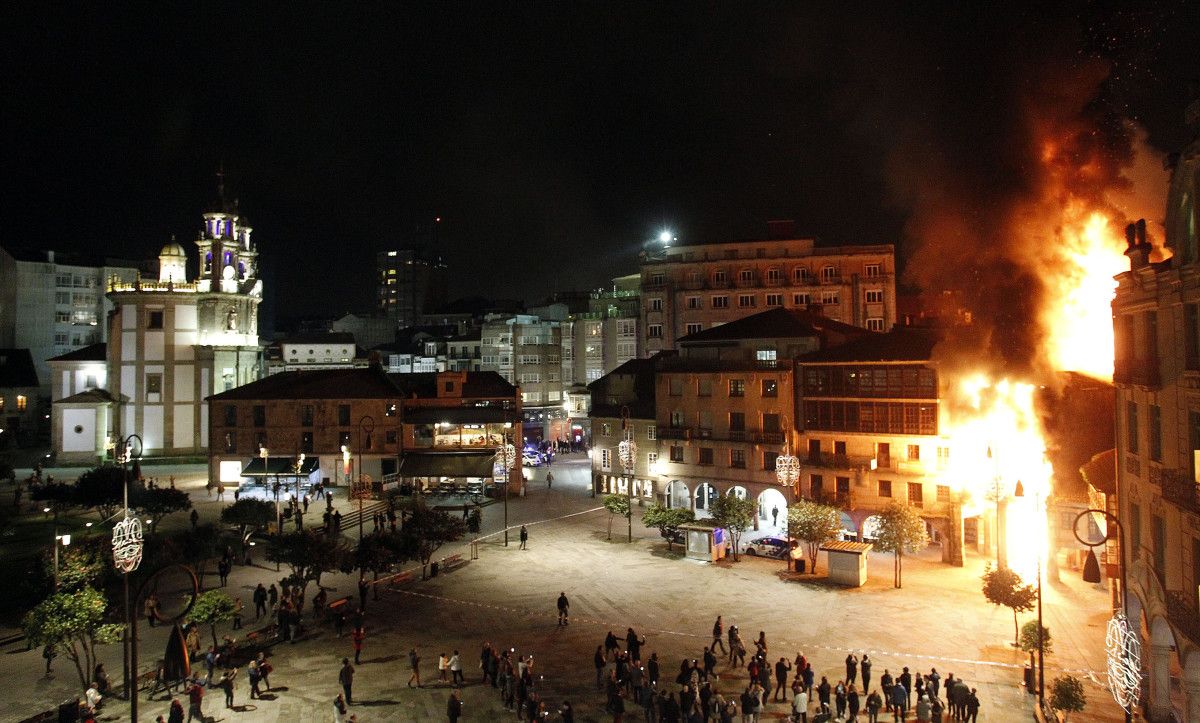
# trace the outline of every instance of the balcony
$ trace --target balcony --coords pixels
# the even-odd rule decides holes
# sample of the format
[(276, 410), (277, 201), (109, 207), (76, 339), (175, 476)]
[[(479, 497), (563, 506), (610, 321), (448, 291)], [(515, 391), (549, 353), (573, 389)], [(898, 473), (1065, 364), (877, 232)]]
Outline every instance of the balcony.
[(1147, 360), (1129, 359), (1117, 359), (1114, 368), (1114, 383), (1152, 389), (1160, 389), (1161, 381), (1159, 370), (1160, 364), (1157, 358)]
[(1200, 606), (1195, 593), (1168, 590), (1166, 594), (1167, 614), (1169, 622), (1193, 642), (1200, 642)]
[(656, 426), (656, 437), (660, 440), (686, 440), (691, 438), (691, 429), (683, 427), (670, 427)]
[(823, 453), (817, 455), (809, 454), (802, 457), (802, 462), (807, 466), (846, 470), (862, 468), (869, 469), (873, 458), (864, 456)]
[[(1163, 498), (1172, 503), (1192, 513), (1200, 514), (1200, 486), (1184, 474), (1176, 470), (1164, 470), (1158, 476)], [(1151, 482), (1155, 481), (1152, 474)]]

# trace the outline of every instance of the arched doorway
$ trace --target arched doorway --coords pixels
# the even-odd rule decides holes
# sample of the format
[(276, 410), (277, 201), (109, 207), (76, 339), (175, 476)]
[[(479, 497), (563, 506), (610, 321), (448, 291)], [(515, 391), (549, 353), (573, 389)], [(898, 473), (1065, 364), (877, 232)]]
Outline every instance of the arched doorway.
[(872, 515), (864, 520), (862, 527), (862, 537), (865, 542), (872, 542), (877, 536), (881, 522), (881, 518), (877, 515)]
[(839, 511), (839, 517), (841, 521), (843, 530), (843, 537), (849, 536), (852, 539), (857, 537), (858, 531), (857, 526), (852, 517), (845, 511)]
[(785, 537), (787, 530), (787, 499), (778, 489), (768, 488), (759, 495), (757, 508), (758, 522), (758, 529), (766, 530), (771, 534)]
[(747, 499), (748, 495), (747, 491), (744, 487), (738, 486), (733, 486), (728, 489), (726, 493), (728, 495), (732, 495), (743, 500)]
[(672, 509), (691, 509), (691, 502), (690, 491), (686, 484), (678, 480), (672, 480), (667, 486), (664, 495), (664, 503), (667, 508)]
[(1183, 671), (1174, 634), (1165, 618), (1156, 616), (1150, 623), (1151, 650), (1150, 655), (1150, 709), (1153, 720), (1187, 720), (1185, 716), (1185, 694), (1183, 688)]
[(718, 497), (718, 493), (715, 487), (709, 483), (701, 483), (696, 488), (694, 495), (694, 510), (695, 514), (698, 519), (710, 517), (711, 515), (710, 509), (712, 504)]

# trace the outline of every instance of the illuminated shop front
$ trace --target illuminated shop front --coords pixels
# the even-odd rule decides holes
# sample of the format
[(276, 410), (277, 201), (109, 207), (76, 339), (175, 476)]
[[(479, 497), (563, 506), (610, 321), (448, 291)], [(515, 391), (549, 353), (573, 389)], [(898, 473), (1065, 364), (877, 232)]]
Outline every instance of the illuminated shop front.
[[(623, 476), (598, 475), (598, 479), (600, 491), (605, 494), (619, 494), (624, 495), (629, 494), (628, 487), (631, 478)], [(653, 501), (655, 497), (655, 480), (636, 478), (632, 480), (633, 486), (632, 497)]]

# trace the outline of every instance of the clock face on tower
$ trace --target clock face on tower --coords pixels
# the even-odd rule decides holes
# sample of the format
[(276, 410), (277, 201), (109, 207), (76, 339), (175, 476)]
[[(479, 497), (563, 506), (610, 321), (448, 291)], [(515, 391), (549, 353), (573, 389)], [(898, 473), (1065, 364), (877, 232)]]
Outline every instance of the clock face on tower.
[(236, 272), (232, 265), (225, 265), (222, 271), (222, 276), (224, 280), (234, 280)]

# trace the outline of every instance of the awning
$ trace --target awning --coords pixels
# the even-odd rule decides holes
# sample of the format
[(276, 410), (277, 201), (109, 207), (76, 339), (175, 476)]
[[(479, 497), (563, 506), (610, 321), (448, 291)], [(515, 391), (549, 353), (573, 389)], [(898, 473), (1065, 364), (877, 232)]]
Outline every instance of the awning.
[[(243, 477), (270, 476), (295, 476), (295, 457), (268, 457), (265, 471), (262, 457), (255, 457), (243, 469), (241, 473)], [(311, 456), (306, 456), (299, 472), (300, 476), (306, 476), (317, 470), (319, 466), (319, 459)]]
[(499, 423), (510, 421), (513, 413), (498, 406), (481, 406), (477, 407), (423, 408), (406, 408), (404, 412), (404, 422), (410, 424), (438, 424), (442, 422), (448, 422), (452, 424), (474, 424)]
[(492, 477), (495, 463), (495, 455), (491, 452), (484, 453), (408, 453), (403, 456), (400, 464), (399, 475), (406, 478), (421, 477)]

